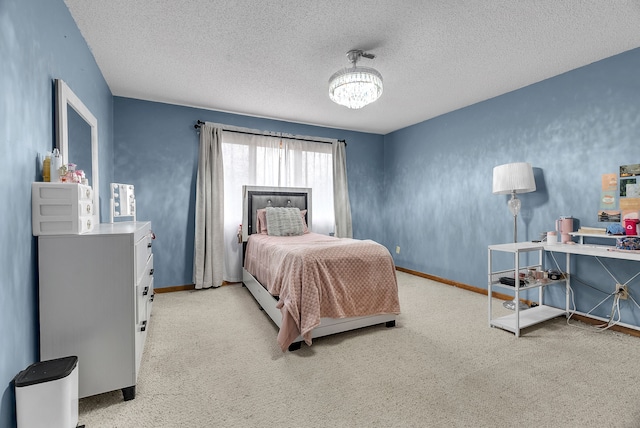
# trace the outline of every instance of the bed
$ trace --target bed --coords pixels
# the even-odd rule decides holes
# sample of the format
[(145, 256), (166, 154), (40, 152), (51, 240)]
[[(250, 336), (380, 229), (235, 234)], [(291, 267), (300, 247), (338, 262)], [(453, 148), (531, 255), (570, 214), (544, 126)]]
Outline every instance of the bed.
[[(244, 186), (242, 235), (244, 256), (243, 265), (243, 283), (251, 293), (259, 305), (279, 328), (277, 341), (283, 351), (300, 349), (302, 341), (311, 346), (311, 339), (383, 323), (388, 327), (395, 326), (396, 317), (400, 312), (394, 261), (384, 246), (370, 240), (340, 239), (312, 232), (311, 189), (249, 186)], [(273, 214), (285, 212), (302, 217), (303, 231), (292, 236), (272, 236), (276, 231), (272, 228), (265, 234), (265, 224), (275, 225)], [(267, 212), (271, 223), (264, 223)]]

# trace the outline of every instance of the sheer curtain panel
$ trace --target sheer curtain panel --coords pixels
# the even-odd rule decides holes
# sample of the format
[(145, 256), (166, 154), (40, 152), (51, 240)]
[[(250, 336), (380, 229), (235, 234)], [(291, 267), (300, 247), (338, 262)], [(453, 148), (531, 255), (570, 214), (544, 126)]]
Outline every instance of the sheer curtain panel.
[(308, 141), (309, 139), (324, 140), (313, 137), (306, 137), (285, 135), (251, 135), (262, 131), (224, 126), (222, 149), (225, 167), (224, 184), (224, 216), (225, 280), (231, 282), (242, 281), (242, 245), (238, 244), (236, 236), (238, 228), (242, 221), (242, 185), (289, 187), (307, 187), (312, 188), (313, 217), (312, 232), (327, 234), (334, 232), (335, 219), (334, 208), (332, 145), (336, 140), (326, 139), (327, 143)]
[(195, 229), (194, 246), (194, 266), (193, 279), (196, 289), (215, 287), (222, 285), (224, 276), (224, 234), (224, 176), (222, 146), (222, 129), (209, 124), (203, 124), (200, 129), (199, 155), (196, 188)]

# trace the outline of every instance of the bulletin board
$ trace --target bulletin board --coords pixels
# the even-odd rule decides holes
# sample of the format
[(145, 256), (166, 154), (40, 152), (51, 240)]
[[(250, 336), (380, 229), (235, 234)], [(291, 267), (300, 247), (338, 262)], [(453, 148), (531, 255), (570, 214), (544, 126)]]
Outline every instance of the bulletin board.
[(618, 173), (608, 173), (602, 175), (601, 188), (601, 195), (598, 216), (598, 221), (603, 222), (621, 222), (627, 219), (640, 219), (640, 164), (620, 165)]

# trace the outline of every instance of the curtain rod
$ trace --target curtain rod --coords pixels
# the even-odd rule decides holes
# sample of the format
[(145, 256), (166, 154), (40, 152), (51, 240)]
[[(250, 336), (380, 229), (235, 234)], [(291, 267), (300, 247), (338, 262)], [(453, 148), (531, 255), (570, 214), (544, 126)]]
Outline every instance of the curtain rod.
[[(286, 139), (302, 141), (322, 143), (325, 144), (331, 144), (331, 142), (308, 139), (304, 139), (292, 137), (280, 136), (275, 136), (261, 133), (244, 131), (236, 130), (232, 130), (223, 128), (223, 132), (229, 132), (245, 134), (249, 135), (268, 136)], [(194, 126), (195, 129), (199, 129), (206, 123), (198, 119), (197, 122)], [(338, 140), (339, 142), (343, 142), (347, 145), (345, 140)]]

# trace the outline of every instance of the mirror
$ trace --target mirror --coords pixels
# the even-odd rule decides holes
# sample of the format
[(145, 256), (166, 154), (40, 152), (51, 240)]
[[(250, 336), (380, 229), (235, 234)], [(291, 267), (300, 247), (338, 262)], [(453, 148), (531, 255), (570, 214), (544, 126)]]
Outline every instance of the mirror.
[(99, 174), (98, 141), (97, 119), (62, 79), (56, 79), (56, 113), (57, 147), (62, 155), (62, 164), (75, 163), (81, 169), (85, 171), (85, 176), (93, 190), (94, 200), (94, 221), (97, 225), (100, 221)]
[(92, 149), (90, 144), (87, 143), (91, 141), (91, 126), (73, 109), (69, 107), (67, 112), (68, 134), (68, 145), (67, 149), (69, 161), (77, 165), (78, 168), (84, 171), (87, 180), (89, 184), (93, 184), (92, 177)]
[(110, 206), (110, 223), (114, 223), (114, 218), (125, 217), (133, 217), (133, 221), (136, 221), (136, 205), (134, 185), (115, 183), (111, 183), (110, 187), (111, 191)]

